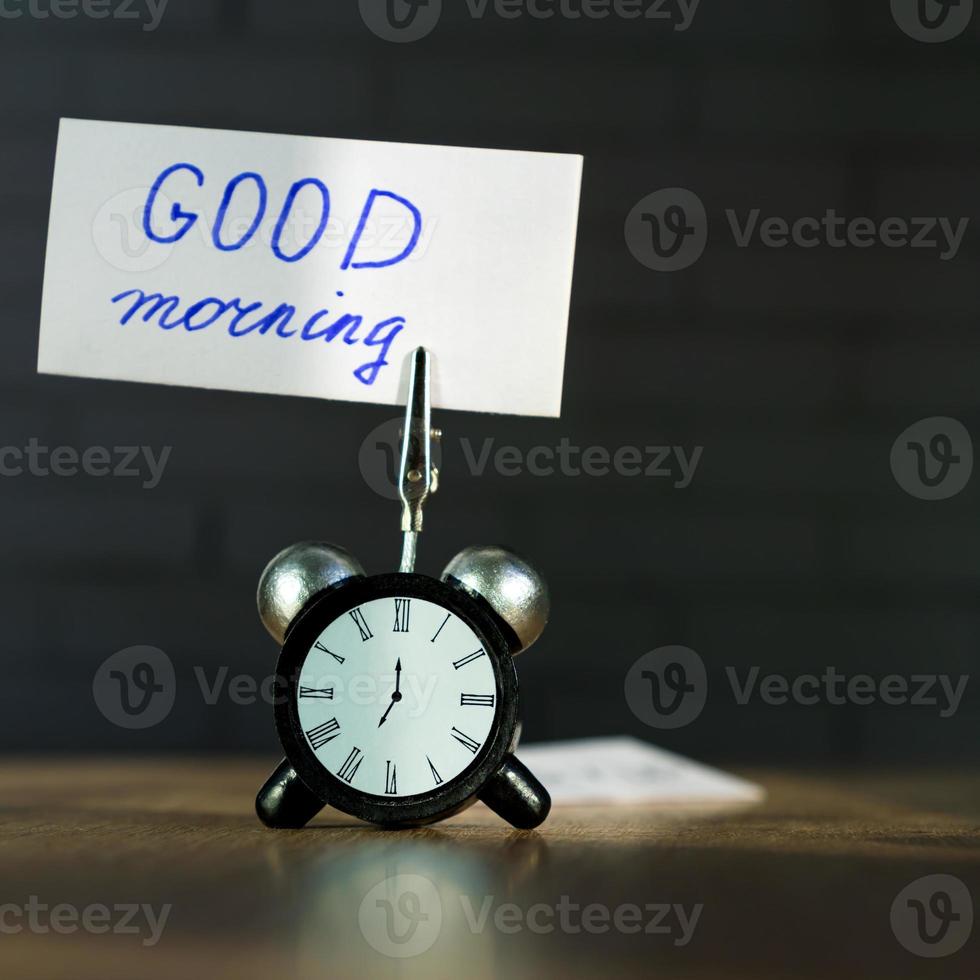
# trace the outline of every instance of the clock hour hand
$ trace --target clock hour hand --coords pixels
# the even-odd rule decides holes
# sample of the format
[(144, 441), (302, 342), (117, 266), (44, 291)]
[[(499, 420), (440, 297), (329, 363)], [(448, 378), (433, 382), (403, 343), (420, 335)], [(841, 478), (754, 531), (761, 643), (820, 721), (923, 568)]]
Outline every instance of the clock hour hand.
[(401, 701), (403, 696), (400, 692), (400, 686), (401, 664), (399, 658), (396, 664), (395, 673), (396, 671), (396, 687), (391, 696), (391, 701), (380, 721), (378, 726), (379, 728), (383, 725), (392, 709), (397, 702)]

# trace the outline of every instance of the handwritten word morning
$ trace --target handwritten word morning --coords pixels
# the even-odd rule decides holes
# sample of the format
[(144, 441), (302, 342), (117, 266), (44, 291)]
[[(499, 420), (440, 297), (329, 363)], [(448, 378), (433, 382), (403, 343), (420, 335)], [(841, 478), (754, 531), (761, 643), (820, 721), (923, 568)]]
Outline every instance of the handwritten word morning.
[(112, 297), (113, 304), (131, 301), (118, 322), (125, 326), (140, 312), (144, 323), (154, 320), (161, 329), (171, 332), (180, 328), (192, 333), (211, 327), (228, 314), (232, 314), (226, 325), (229, 336), (239, 338), (251, 335), (270, 336), (282, 340), (298, 337), (301, 341), (324, 341), (328, 343), (343, 335), (344, 344), (380, 349), (375, 359), (357, 368), (353, 373), (360, 382), (369, 386), (374, 383), (381, 368), (388, 364), (387, 355), (395, 338), (405, 327), (404, 317), (392, 317), (376, 324), (360, 337), (357, 333), (363, 325), (363, 316), (345, 313), (326, 326), (319, 325), (332, 314), (326, 309), (317, 310), (305, 320), (301, 328), (293, 325), (297, 310), (293, 305), (281, 303), (265, 313), (261, 302), (244, 304), (241, 298), (225, 300), (215, 297), (202, 298), (181, 310), (182, 302), (178, 296), (146, 292), (140, 289), (131, 289)]
[[(344, 345), (377, 348), (377, 357), (353, 370), (354, 376), (365, 385), (373, 385), (397, 336), (408, 325), (404, 316), (392, 315), (365, 327), (365, 315), (350, 312), (332, 313), (326, 308), (313, 309), (297, 317), (297, 306), (284, 301), (276, 305), (210, 296), (186, 303), (178, 296), (136, 288), (112, 296), (112, 304), (125, 303), (119, 322), (124, 327), (140, 313), (145, 324), (154, 321), (162, 330), (194, 333), (222, 323), (230, 337), (269, 336), (281, 340), (321, 341), (329, 343), (342, 336)], [(274, 259), (290, 266), (300, 262), (317, 248), (327, 229), (331, 211), (331, 195), (327, 184), (313, 176), (294, 181), (281, 204), (270, 212), (270, 196), (266, 180), (259, 173), (248, 171), (233, 177), (223, 189), (209, 237), (212, 247), (225, 254), (240, 251), (256, 236), (268, 216), (274, 219), (268, 248)], [(423, 226), (421, 211), (409, 200), (389, 190), (371, 189), (340, 265), (341, 272), (392, 267), (406, 260), (418, 246)], [(182, 241), (201, 219), (201, 211), (187, 208), (178, 197), (206, 187), (205, 173), (192, 163), (177, 163), (166, 168), (154, 181), (143, 209), (142, 230), (150, 242), (171, 247)], [(412, 232), (406, 245), (394, 256), (370, 259), (357, 256), (365, 233), (378, 202), (400, 206), (411, 221)], [(317, 222), (301, 242), (287, 242), (286, 229), (296, 226), (291, 220), (301, 198), (308, 204), (312, 201)], [(234, 234), (226, 228), (229, 212), (245, 192), (255, 212), (243, 230), (237, 220)], [(168, 211), (160, 198), (175, 198)], [(338, 289), (335, 296), (342, 299), (346, 294)]]

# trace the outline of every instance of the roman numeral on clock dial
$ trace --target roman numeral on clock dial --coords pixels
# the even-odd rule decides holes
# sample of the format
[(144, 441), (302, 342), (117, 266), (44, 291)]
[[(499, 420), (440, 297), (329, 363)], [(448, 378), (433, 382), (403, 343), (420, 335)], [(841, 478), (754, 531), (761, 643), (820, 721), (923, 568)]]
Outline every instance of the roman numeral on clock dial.
[(338, 776), (349, 784), (351, 784), (363, 760), (364, 756), (359, 748), (354, 747), (339, 771)]
[(311, 730), (306, 733), (313, 749), (317, 751), (334, 739), (340, 735), (340, 726), (336, 718), (331, 720)]
[(446, 617), (442, 622), (435, 634), (432, 638), (430, 642), (435, 643), (445, 626), (448, 622), (450, 618), (451, 614), (447, 613)]
[(463, 667), (485, 656), (485, 652), (481, 647), (481, 649), (459, 660), (453, 662), (454, 668), (458, 670)]
[(366, 641), (374, 636), (365, 619), (361, 608), (351, 610), (349, 614), (357, 627), (362, 641)]
[(386, 778), (385, 793), (388, 795), (397, 795), (396, 766), (390, 760), (386, 762)]
[(484, 695), (460, 694), (460, 706), (494, 707), (495, 702), (495, 695)]
[(334, 695), (333, 689), (323, 689), (300, 686), (300, 698), (307, 698), (332, 700)]
[(427, 755), (426, 759), (430, 767), (430, 770), (436, 785), (440, 785), (444, 782), (441, 777), (436, 768)]
[(328, 654), (340, 664), (342, 664), (346, 661), (344, 657), (333, 652), (327, 648), (324, 644), (319, 641), (315, 642), (315, 648), (320, 651)]
[(454, 726), (451, 731), (452, 736), (475, 756), (480, 744)]
[(410, 611), (411, 599), (395, 598), (395, 620), (393, 632), (398, 633), (409, 633)]

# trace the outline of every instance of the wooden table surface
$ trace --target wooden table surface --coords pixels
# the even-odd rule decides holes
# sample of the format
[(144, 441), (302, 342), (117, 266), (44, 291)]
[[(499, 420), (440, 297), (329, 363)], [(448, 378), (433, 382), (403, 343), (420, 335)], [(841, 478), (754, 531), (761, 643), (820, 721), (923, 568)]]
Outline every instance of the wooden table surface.
[(259, 826), (251, 802), (272, 761), (140, 759), (121, 761), (59, 759), (0, 763), (0, 976), (11, 980), (203, 978), (487, 977), (656, 976), (667, 978), (979, 978), (978, 935), (955, 954), (933, 960), (908, 952), (891, 928), (891, 906), (904, 887), (930, 874), (952, 874), (980, 898), (980, 782), (970, 773), (807, 775), (748, 772), (770, 792), (766, 804), (737, 810), (557, 809), (539, 833), (515, 833), (481, 806), (433, 829), (385, 833), (327, 812), (313, 830), (275, 834)]

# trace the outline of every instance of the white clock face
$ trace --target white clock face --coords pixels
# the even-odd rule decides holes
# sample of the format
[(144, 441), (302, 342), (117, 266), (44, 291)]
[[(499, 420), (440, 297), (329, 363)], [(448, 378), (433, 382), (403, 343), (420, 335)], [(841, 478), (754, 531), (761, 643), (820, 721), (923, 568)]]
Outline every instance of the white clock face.
[(368, 601), (342, 614), (323, 630), (306, 656), (295, 692), (300, 723), (310, 748), (325, 769), (361, 793), (399, 799), (431, 792), (462, 774), (474, 761), (490, 736), (497, 708), (498, 691), (492, 663), (480, 639), (464, 621), (441, 605), (419, 598), (386, 597)]

